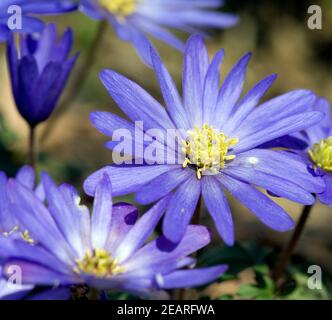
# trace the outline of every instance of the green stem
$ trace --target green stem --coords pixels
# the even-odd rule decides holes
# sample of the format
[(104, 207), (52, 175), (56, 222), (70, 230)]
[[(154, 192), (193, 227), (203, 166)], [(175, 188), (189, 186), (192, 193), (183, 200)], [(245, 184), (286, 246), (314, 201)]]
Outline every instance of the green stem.
[(86, 80), (89, 75), (92, 68), (103, 39), (107, 26), (107, 21), (100, 21), (97, 31), (93, 40), (90, 45), (82, 63), (81, 63), (68, 93), (64, 98), (61, 104), (57, 109), (45, 128), (41, 137), (41, 141), (43, 142), (49, 137), (55, 126), (59, 117), (61, 117), (63, 113), (69, 109), (69, 106), (73, 104), (84, 84)]
[(272, 277), (278, 286), (280, 284), (280, 280), (286, 269), (290, 259), (299, 240), (303, 232), (305, 226), (308, 219), (313, 206), (305, 206), (302, 211), (300, 218), (292, 235), (287, 245), (284, 249), (281, 254), (280, 259), (275, 268), (273, 272)]
[(29, 162), (32, 168), (35, 169), (36, 169), (37, 150), (36, 146), (35, 129), (36, 131), (35, 127), (30, 127), (29, 136), (29, 142), (28, 146)]

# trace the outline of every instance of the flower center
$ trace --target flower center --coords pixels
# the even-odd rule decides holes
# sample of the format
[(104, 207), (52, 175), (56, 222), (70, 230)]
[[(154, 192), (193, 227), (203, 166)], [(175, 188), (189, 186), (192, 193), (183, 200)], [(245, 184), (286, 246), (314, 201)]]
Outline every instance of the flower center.
[(124, 271), (118, 264), (117, 259), (113, 259), (110, 254), (106, 251), (102, 249), (95, 249), (94, 251), (88, 250), (85, 256), (82, 260), (76, 260), (76, 266), (74, 270), (77, 274), (82, 272), (95, 275), (99, 277), (104, 277), (114, 275), (120, 273)]
[(312, 149), (308, 151), (312, 161), (317, 166), (328, 172), (332, 172), (332, 136), (328, 137), (315, 144), (314, 145)]
[(187, 131), (188, 135), (187, 141), (183, 140), (184, 149), (183, 150), (186, 155), (183, 165), (184, 169), (188, 165), (196, 166), (198, 179), (201, 179), (202, 174), (217, 174), (219, 170), (225, 167), (226, 162), (235, 158), (235, 155), (229, 155), (230, 148), (240, 141), (235, 138), (228, 138), (223, 132), (219, 132), (211, 126), (205, 124), (200, 128), (196, 127), (192, 130)]
[(136, 9), (136, 4), (137, 0), (99, 0), (100, 5), (104, 8), (109, 12), (117, 17), (117, 18), (122, 19), (134, 13)]

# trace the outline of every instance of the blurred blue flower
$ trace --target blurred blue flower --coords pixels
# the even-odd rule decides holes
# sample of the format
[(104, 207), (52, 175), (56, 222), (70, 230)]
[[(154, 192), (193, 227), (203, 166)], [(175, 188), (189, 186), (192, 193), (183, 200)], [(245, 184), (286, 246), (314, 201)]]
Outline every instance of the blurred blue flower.
[(69, 57), (73, 42), (73, 35), (71, 30), (69, 29), (64, 33), (61, 39), (57, 42), (57, 37), (56, 26), (53, 24), (48, 24), (40, 35), (27, 35), (21, 38), (18, 53), (15, 44), (13, 35), (8, 42), (7, 55), (13, 93), (18, 110), (24, 119), (28, 122), (31, 127), (34, 127), (49, 117), (53, 111), (62, 92), (78, 56), (77, 54), (70, 58)]
[(166, 289), (202, 285), (219, 277), (227, 268), (223, 265), (199, 269), (181, 269), (192, 265), (195, 261), (189, 255), (210, 243), (210, 234), (204, 226), (188, 226), (182, 241), (178, 244), (171, 243), (162, 236), (146, 243), (167, 207), (169, 197), (163, 198), (141, 218), (137, 220), (138, 214), (136, 207), (123, 203), (112, 205), (111, 184), (106, 175), (97, 186), (92, 217), (87, 208), (80, 204), (80, 199), (75, 189), (69, 185), (64, 184), (58, 187), (48, 175), (42, 174), (42, 181), (46, 195), (47, 207), (31, 190), (14, 180), (8, 181), (8, 190), (11, 203), (11, 210), (16, 213), (20, 224), (27, 228), (34, 244), (6, 238), (0, 238), (0, 260), (2, 261), (4, 274), (8, 276), (7, 271), (11, 264), (20, 267), (22, 272), (22, 282), (27, 285), (74, 286), (86, 285), (100, 289), (115, 289), (145, 296), (155, 295), (164, 297), (164, 292), (160, 289)]
[(238, 17), (232, 14), (217, 12), (216, 9), (223, 5), (224, 0), (111, 0), (81, 0), (80, 10), (92, 18), (98, 20), (107, 20), (114, 28), (119, 38), (125, 41), (131, 42), (145, 62), (151, 64), (149, 49), (150, 43), (147, 36), (151, 36), (164, 42), (181, 51), (184, 49), (184, 43), (169, 31), (168, 28), (185, 31), (190, 33), (197, 32), (201, 29), (208, 28), (219, 28), (224, 29), (235, 25), (238, 21)]
[(325, 113), (324, 119), (315, 126), (309, 128), (304, 131), (295, 134), (292, 138), (297, 138), (305, 142), (307, 146), (303, 152), (299, 151), (296, 151), (297, 155), (301, 156), (303, 160), (308, 165), (308, 169), (315, 177), (323, 177), (326, 185), (325, 191), (321, 193), (317, 193), (317, 196), (321, 203), (332, 206), (332, 119), (331, 106), (328, 100), (324, 98), (318, 98), (312, 109)]
[[(0, 42), (8, 40), (12, 31), (16, 32), (25, 33), (41, 32), (45, 24), (39, 19), (34, 16), (39, 15), (48, 15), (64, 13), (77, 9), (76, 1), (64, 0), (1, 0), (0, 7)], [(10, 18), (15, 13), (21, 13), (22, 17), (17, 17), (22, 20), (19, 22), (15, 19), (15, 23), (19, 23), (19, 26), (10, 27)], [(19, 8), (20, 12), (15, 11)]]
[[(149, 204), (174, 191), (167, 208), (163, 224), (164, 235), (173, 242), (179, 241), (183, 236), (201, 195), (220, 235), (228, 245), (234, 244), (234, 229), (232, 215), (225, 193), (226, 190), (249, 209), (266, 225), (277, 231), (286, 231), (292, 228), (294, 223), (284, 210), (255, 187), (260, 187), (274, 194), (302, 204), (312, 204), (315, 200), (311, 193), (322, 192), (325, 187), (324, 182), (311, 176), (302, 160), (292, 156), (286, 152), (257, 148), (262, 144), (274, 139), (309, 127), (323, 118), (322, 113), (309, 110), (316, 98), (314, 94), (307, 90), (296, 90), (267, 101), (257, 107), (262, 97), (275, 80), (275, 75), (269, 76), (262, 80), (241, 98), (247, 66), (251, 54), (244, 55), (233, 68), (225, 79), (223, 85), (219, 89), (219, 70), (224, 54), (223, 50), (218, 51), (210, 63), (204, 42), (201, 36), (192, 36), (187, 43), (184, 56), (183, 79), (183, 100), (180, 96), (172, 78), (155, 51), (151, 49), (152, 61), (166, 105), (166, 109), (143, 89), (123, 76), (111, 70), (106, 70), (101, 73), (101, 80), (114, 100), (131, 121), (143, 121), (144, 133), (151, 129), (158, 129), (165, 138), (169, 129), (181, 129), (184, 148), (177, 154), (184, 162), (169, 163), (167, 159), (174, 155), (174, 145), (167, 147), (170, 141), (154, 137), (153, 145), (166, 152), (157, 157), (157, 162), (148, 164), (150, 159), (145, 157), (141, 163), (108, 166), (91, 175), (84, 183), (85, 190), (90, 196), (95, 193), (97, 183), (105, 173), (112, 179), (114, 196), (136, 193), (136, 200), (144, 204)], [(111, 137), (118, 128), (124, 128), (130, 133), (136, 143), (134, 124), (108, 112), (96, 112), (91, 115), (92, 122), (97, 129)], [(126, 150), (133, 150), (131, 155), (136, 161), (139, 157), (131, 143)], [(107, 145), (112, 148), (117, 145), (116, 141), (112, 141)]]

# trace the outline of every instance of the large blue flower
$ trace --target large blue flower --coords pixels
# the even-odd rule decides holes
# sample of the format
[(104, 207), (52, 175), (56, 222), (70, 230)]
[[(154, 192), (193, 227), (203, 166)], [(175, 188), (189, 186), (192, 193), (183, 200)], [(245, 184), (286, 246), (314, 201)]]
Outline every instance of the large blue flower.
[(8, 186), (11, 208), (22, 226), (28, 230), (33, 243), (29, 243), (5, 238), (0, 239), (0, 255), (5, 276), (11, 265), (21, 267), (23, 284), (61, 286), (74, 286), (87, 285), (95, 288), (120, 290), (148, 296), (163, 289), (202, 285), (219, 277), (227, 268), (223, 265), (199, 269), (181, 269), (192, 265), (195, 261), (189, 255), (210, 243), (210, 234), (204, 226), (189, 226), (181, 242), (177, 244), (172, 243), (162, 236), (146, 243), (167, 207), (169, 197), (165, 197), (141, 218), (137, 220), (138, 213), (136, 208), (128, 204), (112, 204), (111, 183), (106, 175), (97, 186), (92, 217), (87, 208), (80, 204), (79, 196), (72, 186), (64, 184), (58, 187), (48, 175), (43, 174), (42, 179), (47, 201), (47, 207), (32, 191), (13, 180), (8, 182)]
[[(8, 40), (10, 36), (11, 31), (23, 33), (30, 33), (42, 31), (44, 24), (41, 20), (35, 17), (37, 15), (46, 15), (63, 13), (75, 10), (77, 6), (74, 1), (68, 0), (1, 0), (0, 7), (0, 42)], [(14, 12), (23, 14), (18, 19), (21, 19), (21, 23), (12, 27), (9, 25), (11, 15), (12, 17)], [(21, 11), (17, 12), (17, 7)], [(16, 18), (15, 23), (19, 23)]]
[(24, 119), (33, 127), (45, 120), (51, 115), (62, 92), (66, 84), (68, 78), (77, 58), (77, 54), (69, 59), (69, 56), (73, 42), (72, 30), (68, 29), (57, 43), (57, 37), (56, 26), (50, 23), (37, 38), (32, 35), (28, 35), (22, 39), (18, 55), (13, 36), (8, 43), (7, 55), (11, 79), (13, 93), (18, 110)]
[[(322, 179), (316, 179), (309, 174), (306, 164), (298, 158), (290, 156), (284, 151), (267, 150), (258, 147), (266, 142), (313, 125), (323, 117), (322, 113), (308, 110), (315, 100), (315, 95), (307, 90), (296, 90), (270, 100), (257, 107), (261, 98), (275, 80), (275, 75), (268, 76), (251, 89), (244, 97), (240, 99), (245, 79), (246, 68), (251, 54), (247, 54), (233, 67), (219, 90), (219, 68), (225, 52), (221, 49), (210, 62), (203, 39), (199, 36), (193, 36), (187, 43), (184, 59), (183, 78), (183, 98), (182, 100), (169, 73), (154, 50), (151, 51), (154, 69), (158, 79), (166, 105), (166, 109), (139, 86), (116, 72), (109, 70), (102, 71), (101, 79), (110, 94), (127, 116), (133, 121), (139, 120), (143, 122), (145, 132), (152, 128), (157, 129), (165, 136), (167, 130), (181, 128), (183, 133), (182, 138), (185, 147), (180, 157), (185, 161), (176, 164), (168, 163), (169, 152), (174, 153), (174, 145), (169, 145), (168, 140), (155, 137), (151, 140), (158, 151), (166, 149), (166, 154), (162, 153), (152, 165), (148, 153), (144, 152), (144, 164), (107, 166), (92, 175), (85, 181), (85, 191), (91, 195), (95, 193), (97, 182), (105, 172), (112, 179), (114, 196), (136, 193), (136, 200), (147, 205), (176, 190), (169, 202), (163, 224), (163, 230), (166, 237), (175, 242), (182, 238), (199, 200), (202, 196), (220, 234), (227, 244), (234, 244), (234, 231), (232, 215), (225, 194), (226, 190), (252, 211), (266, 225), (278, 231), (285, 231), (293, 228), (293, 221), (284, 210), (255, 187), (261, 187), (276, 195), (304, 204), (311, 204), (315, 201), (311, 193), (323, 191), (325, 186)], [(137, 140), (133, 123), (106, 112), (96, 112), (91, 114), (91, 119), (96, 128), (110, 136), (119, 128), (125, 129)], [(135, 153), (135, 148), (130, 144), (126, 150), (136, 159), (142, 156)], [(117, 144), (114, 140), (107, 145), (112, 148)], [(219, 146), (213, 152), (212, 146)]]
[[(10, 203), (7, 190), (7, 183), (8, 179), (4, 173), (0, 171), (0, 236), (23, 242), (26, 241), (31, 243), (31, 239), (27, 230), (22, 227), (10, 209)], [(9, 283), (7, 280), (2, 277), (2, 267), (0, 264), (0, 300), (34, 299), (52, 300), (69, 299), (70, 295), (70, 291), (66, 288), (62, 288), (43, 290), (41, 292), (32, 294), (33, 285), (25, 285)], [(35, 188), (35, 172), (31, 167), (25, 166), (18, 171), (15, 180), (33, 192), (42, 200), (44, 199), (44, 192), (41, 183)]]
[(306, 143), (306, 147), (303, 152), (297, 151), (296, 152), (303, 160), (308, 165), (308, 169), (314, 176), (323, 177), (326, 185), (325, 191), (317, 194), (318, 199), (325, 205), (332, 205), (332, 116), (330, 102), (324, 98), (318, 98), (316, 103), (314, 104), (313, 109), (314, 110), (323, 112), (325, 115), (324, 119), (320, 123), (292, 136), (299, 139), (300, 139)]
[(150, 64), (149, 42), (147, 38), (150, 35), (182, 51), (185, 45), (176, 36), (169, 32), (167, 28), (171, 28), (193, 33), (200, 28), (212, 27), (219, 28), (225, 28), (233, 26), (237, 23), (238, 19), (235, 15), (211, 11), (223, 5), (223, 0), (111, 0), (81, 0), (81, 10), (94, 19), (101, 20), (107, 20), (112, 24), (118, 35), (122, 40), (131, 42), (144, 60)]

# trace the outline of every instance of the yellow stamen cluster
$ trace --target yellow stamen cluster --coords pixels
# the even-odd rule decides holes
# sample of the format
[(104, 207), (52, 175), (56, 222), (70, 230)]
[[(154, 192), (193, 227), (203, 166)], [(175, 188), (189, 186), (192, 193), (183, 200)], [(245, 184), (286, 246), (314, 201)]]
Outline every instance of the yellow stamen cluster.
[(95, 275), (99, 277), (105, 277), (114, 275), (125, 271), (118, 264), (117, 259), (112, 259), (111, 255), (105, 250), (101, 249), (95, 249), (94, 251), (88, 250), (85, 256), (82, 260), (77, 260), (76, 263), (77, 266), (73, 269), (77, 273), (85, 272), (84, 273)]
[(219, 170), (225, 167), (226, 162), (235, 158), (235, 155), (228, 155), (229, 149), (236, 144), (239, 140), (235, 138), (228, 138), (223, 132), (219, 132), (211, 126), (205, 124), (200, 128), (196, 127), (192, 130), (188, 131), (188, 136), (187, 141), (183, 140), (183, 144), (184, 146), (183, 151), (186, 155), (183, 165), (184, 169), (188, 165), (193, 165), (197, 167), (197, 176), (200, 180), (203, 174), (217, 174)]
[(99, 0), (100, 5), (110, 13), (120, 19), (123, 19), (128, 16), (134, 13), (136, 9), (137, 0)]
[(315, 144), (311, 150), (309, 150), (309, 154), (314, 164), (324, 170), (330, 172), (332, 172), (332, 136), (328, 137)]

